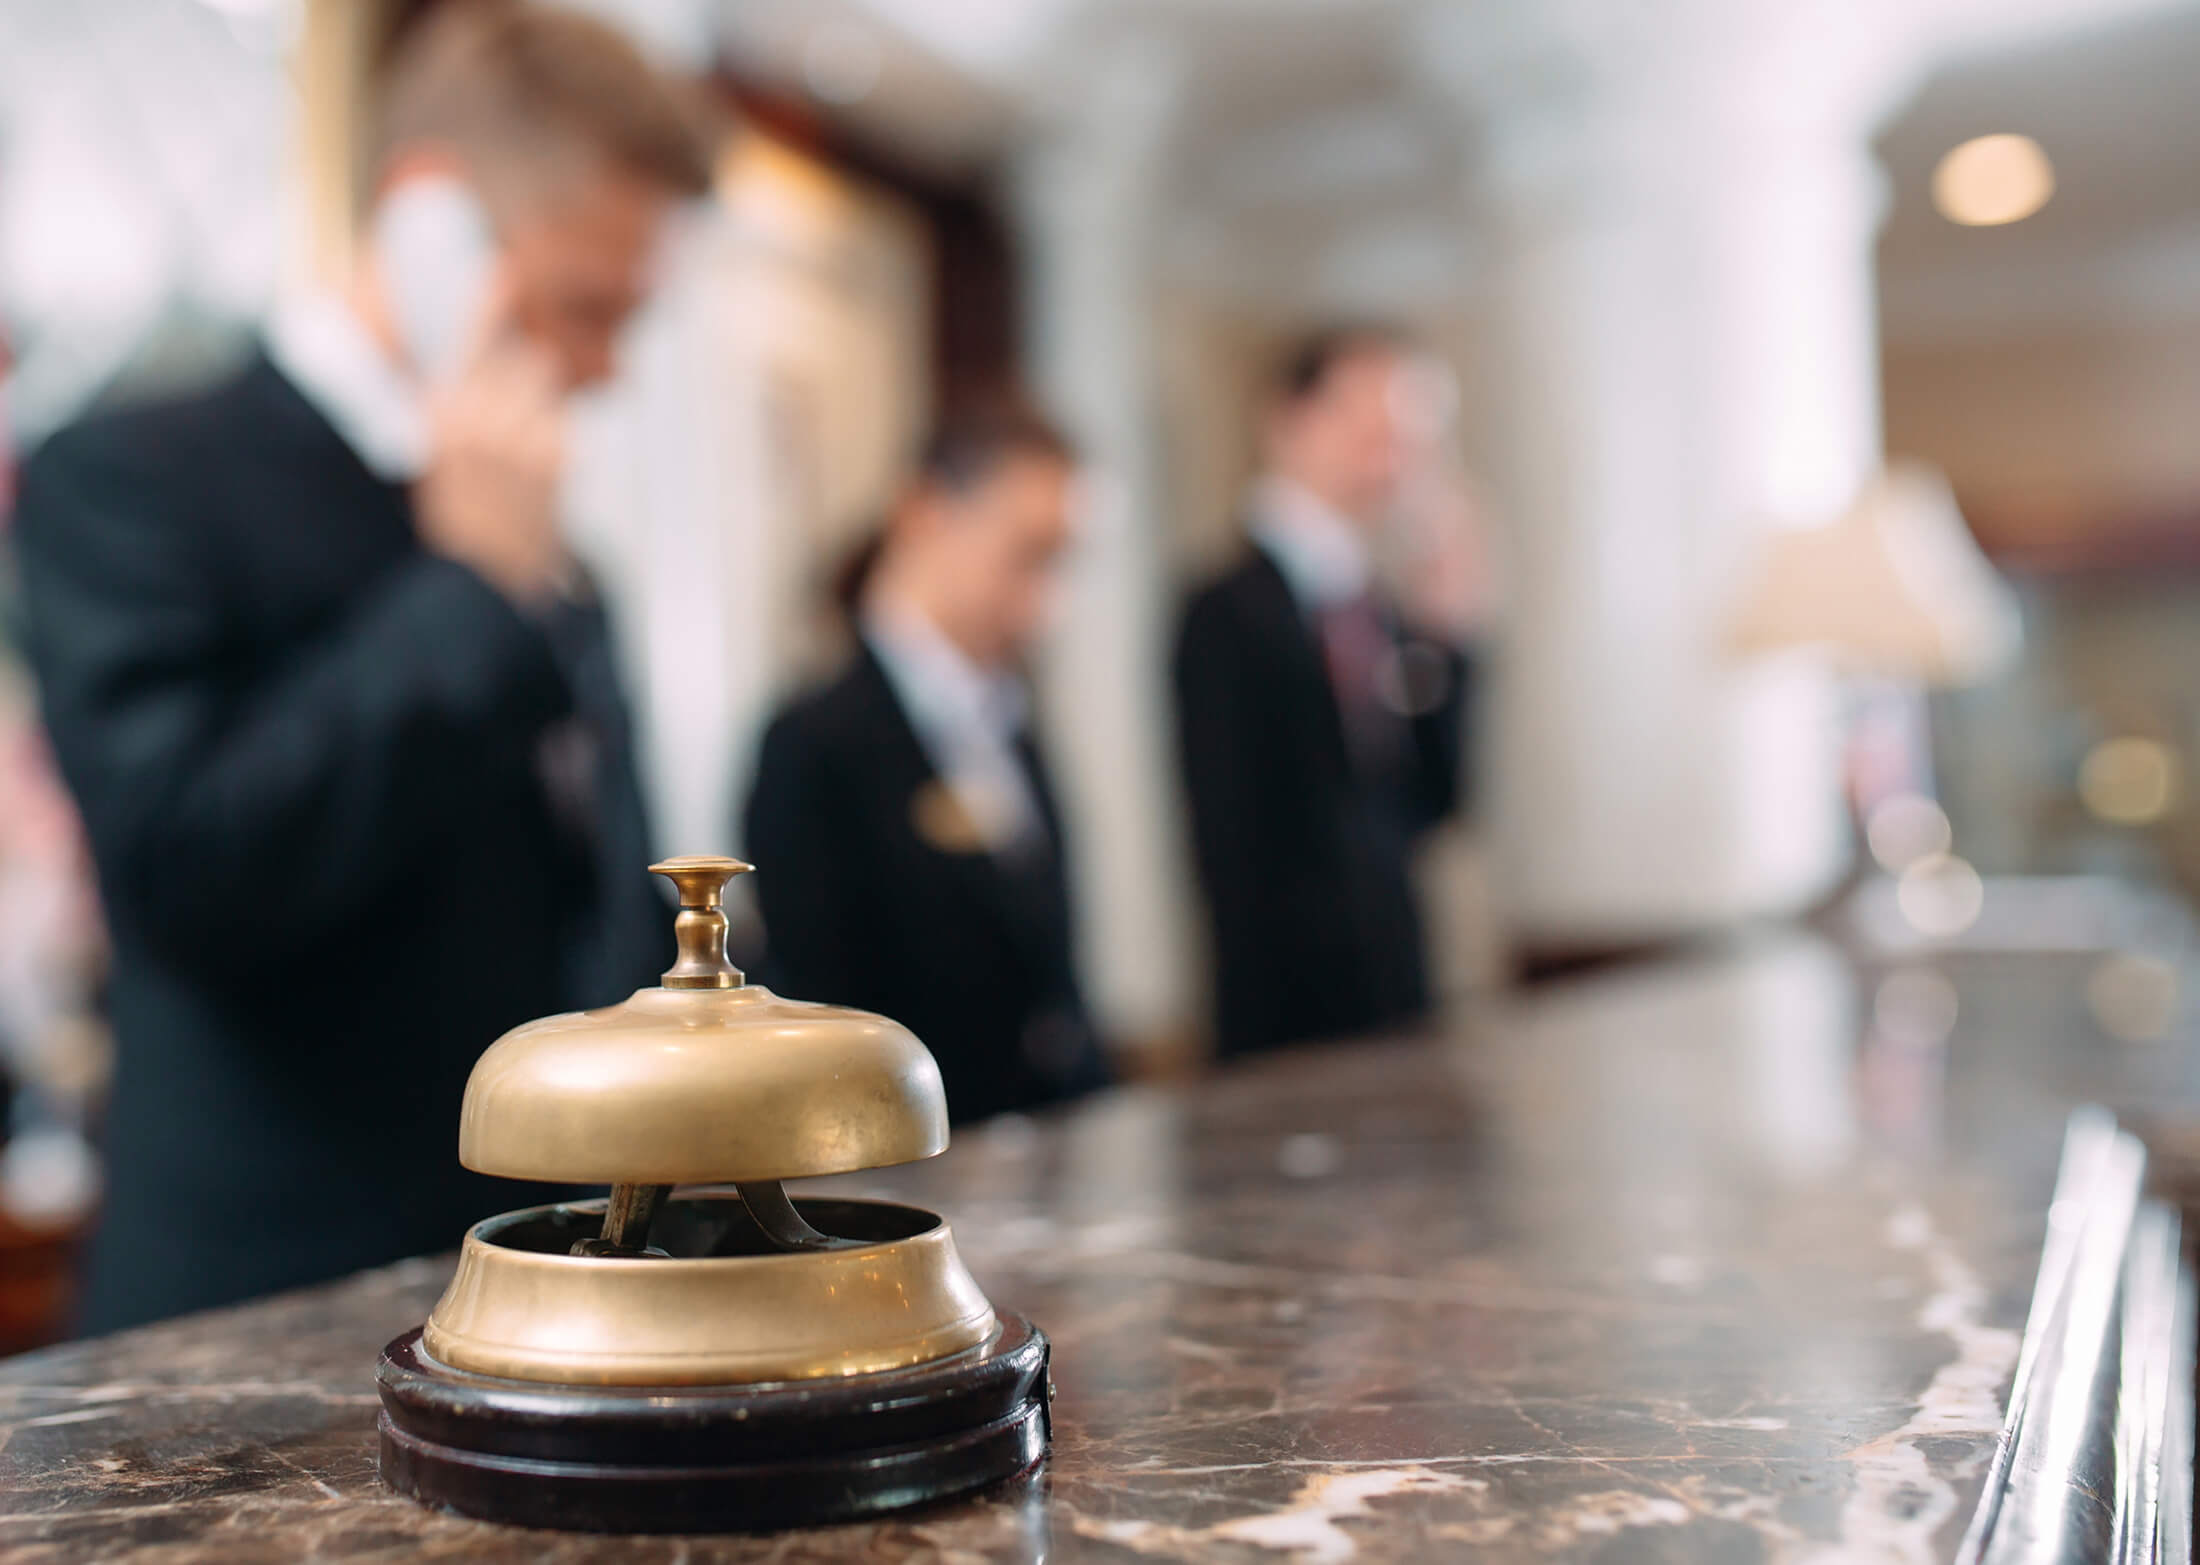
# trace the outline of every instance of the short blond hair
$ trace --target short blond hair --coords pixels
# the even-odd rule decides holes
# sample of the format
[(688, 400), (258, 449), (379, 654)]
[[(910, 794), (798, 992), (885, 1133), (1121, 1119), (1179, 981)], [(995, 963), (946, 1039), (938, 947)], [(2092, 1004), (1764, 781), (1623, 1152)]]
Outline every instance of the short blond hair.
[(521, 0), (444, 0), (400, 35), (382, 71), (370, 112), (368, 185), (379, 179), (396, 153), (408, 145), (441, 144), (483, 170), (532, 161), (549, 165), (594, 155), (680, 195), (700, 195), (711, 185), (712, 138), (702, 107), (677, 83), (647, 62), (631, 42), (613, 27), (587, 15)]

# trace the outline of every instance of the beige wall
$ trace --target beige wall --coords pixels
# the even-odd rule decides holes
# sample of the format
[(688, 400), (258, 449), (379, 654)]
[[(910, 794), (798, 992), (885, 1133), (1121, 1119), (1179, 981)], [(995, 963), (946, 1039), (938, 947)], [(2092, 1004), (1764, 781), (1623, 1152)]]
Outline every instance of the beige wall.
[(2068, 329), (2008, 339), (1924, 345), (1888, 344), (1884, 356), (1886, 427), (1890, 454), (1927, 459), (1948, 471), (1970, 515), (1994, 541), (2022, 547), (2038, 535), (2135, 516), (2200, 508), (2200, 320), (2132, 328)]
[(739, 135), (722, 161), (717, 192), (732, 233), (716, 281), (729, 311), (729, 352), (740, 360), (751, 389), (740, 416), (754, 422), (748, 438), (757, 469), (741, 524), (773, 537), (773, 660), (782, 682), (803, 680), (839, 654), (821, 591), (843, 555), (878, 521), (929, 416), (931, 252), (920, 220), (900, 199), (758, 133)]
[(1165, 289), (1158, 303), (1156, 337), (1165, 488), (1170, 506), (1171, 568), (1190, 580), (1218, 568), (1236, 545), (1241, 494), (1254, 460), (1256, 406), (1272, 337), (1257, 324), (1227, 314), (1198, 292)]
[(672, 255), (669, 284), (633, 328), (618, 383), (594, 398), (577, 428), (570, 521), (611, 596), (639, 711), (645, 773), (666, 851), (716, 851), (732, 843), (733, 810), (745, 791), (760, 730), (779, 698), (831, 657), (837, 627), (822, 605), (829, 565), (878, 514), (926, 415), (930, 254), (920, 223), (896, 200), (751, 132), (726, 149), (715, 200), (694, 213)]

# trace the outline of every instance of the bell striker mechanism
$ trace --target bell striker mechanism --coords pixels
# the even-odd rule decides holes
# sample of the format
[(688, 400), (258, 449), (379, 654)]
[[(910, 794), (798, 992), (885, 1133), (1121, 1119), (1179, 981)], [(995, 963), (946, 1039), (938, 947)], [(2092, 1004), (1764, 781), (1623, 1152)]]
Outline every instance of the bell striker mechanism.
[(947, 1222), (932, 1212), (884, 1201), (790, 1198), (782, 1181), (889, 1166), (938, 1154), (949, 1138), (938, 1067), (906, 1028), (873, 1013), (785, 999), (746, 981), (727, 959), (724, 886), (749, 866), (729, 858), (692, 856), (650, 866), (678, 887), (677, 960), (656, 986), (600, 1010), (549, 1017), (507, 1032), (476, 1063), (463, 1097), (459, 1160), (485, 1175), (612, 1187), (607, 1199), (540, 1206), (487, 1218), (466, 1233), (455, 1275), (424, 1325), (387, 1345), (378, 1364), (380, 1473), (393, 1488), (432, 1505), (491, 1520), (598, 1532), (751, 1530), (853, 1519), (978, 1489), (1036, 1464), (1048, 1444), (1047, 1339), (1024, 1318), (994, 1310), (958, 1258)]

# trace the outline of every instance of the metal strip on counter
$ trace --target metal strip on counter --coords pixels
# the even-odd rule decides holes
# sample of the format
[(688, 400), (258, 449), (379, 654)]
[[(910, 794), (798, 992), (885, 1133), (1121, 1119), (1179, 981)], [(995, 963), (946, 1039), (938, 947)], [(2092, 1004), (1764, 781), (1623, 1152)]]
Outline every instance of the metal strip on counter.
[(2194, 1431), (2194, 1280), (2184, 1257), (2179, 1214), (2169, 1204), (2141, 1197), (2147, 1157), (2142, 1145), (2103, 1109), (2078, 1109), (2069, 1121), (2038, 1274), (2005, 1419), (1979, 1504), (1956, 1557), (1961, 1565), (2054, 1565), (2112, 1560), (2118, 1565), (2190, 1565)]

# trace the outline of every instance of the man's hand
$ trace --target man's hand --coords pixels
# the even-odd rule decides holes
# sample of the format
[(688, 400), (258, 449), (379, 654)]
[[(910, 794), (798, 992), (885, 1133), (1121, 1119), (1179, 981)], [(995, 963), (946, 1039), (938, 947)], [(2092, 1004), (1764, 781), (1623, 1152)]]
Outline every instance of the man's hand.
[(1486, 633), (1494, 616), (1497, 587), (1483, 507), (1463, 475), (1434, 472), (1413, 489), (1408, 507), (1405, 558), (1399, 562), (1403, 583), (1400, 593), (1401, 611), (1411, 627), (1419, 633), (1462, 647)]
[(554, 594), (571, 565), (556, 526), (556, 497), (565, 449), (565, 395), (551, 355), (523, 334), (515, 322), (509, 288), (499, 284), (488, 301), (473, 344), (453, 379), (429, 391), (429, 465), (413, 490), (416, 528), (426, 548), (473, 568), (506, 597), (523, 606), (539, 605)]

